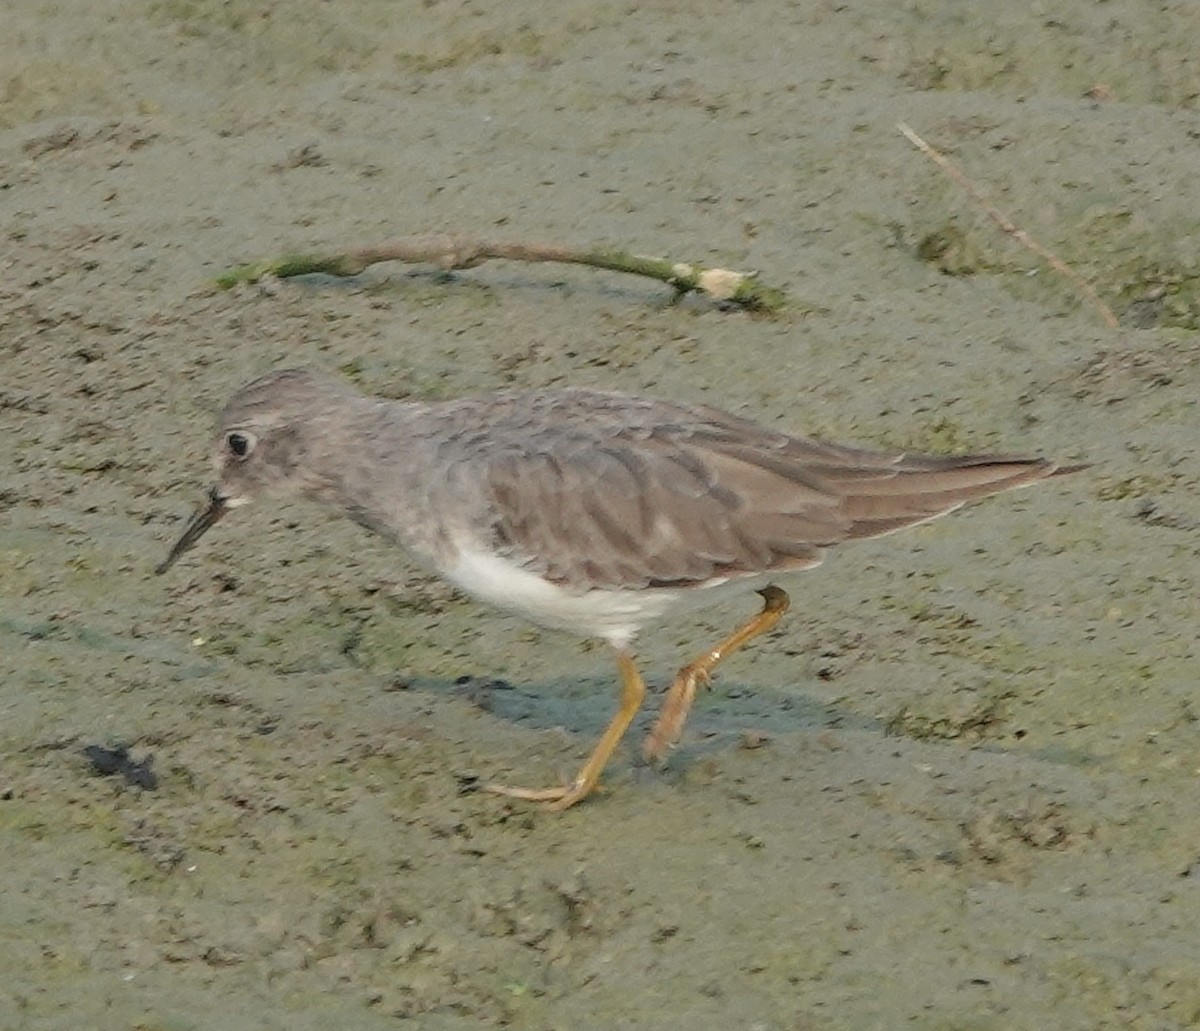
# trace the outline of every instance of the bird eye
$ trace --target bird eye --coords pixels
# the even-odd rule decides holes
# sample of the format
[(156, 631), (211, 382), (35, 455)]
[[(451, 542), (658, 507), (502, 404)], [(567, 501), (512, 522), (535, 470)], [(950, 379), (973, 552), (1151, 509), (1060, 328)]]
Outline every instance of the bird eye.
[(227, 434), (226, 439), (226, 446), (229, 453), (235, 457), (241, 459), (247, 457), (253, 448), (255, 441), (253, 437), (243, 432), (234, 431)]

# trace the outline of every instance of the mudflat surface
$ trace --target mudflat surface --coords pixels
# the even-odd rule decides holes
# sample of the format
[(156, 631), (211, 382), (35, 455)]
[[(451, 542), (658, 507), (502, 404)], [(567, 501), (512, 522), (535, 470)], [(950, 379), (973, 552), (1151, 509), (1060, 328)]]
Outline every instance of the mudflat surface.
[[(8, 0), (0, 43), (0, 831), (0, 1027), (16, 1029), (475, 1028), (1187, 1028), (1200, 1021), (1200, 808), (1197, 803), (1198, 277), (1196, 4), (1068, 1), (981, 16), (956, 0), (647, 5), (127, 0), (95, 5)], [(476, 607), (346, 521), (306, 504), (239, 509), (164, 579), (151, 573), (205, 487), (212, 416), (243, 381), (280, 364), (315, 365), (387, 395), (443, 396), (510, 385), (588, 384), (711, 401), (781, 427), (868, 445), (1044, 453), (1093, 468), (888, 539), (843, 550), (793, 586), (794, 611), (776, 632), (723, 667), (665, 773), (633, 762), (646, 714), (610, 769), (604, 794), (560, 816), (468, 791), (473, 777), (539, 784), (572, 772), (613, 710), (615, 674), (607, 651)], [(426, 230), (593, 244), (759, 271), (797, 301), (774, 321), (671, 300), (655, 283), (585, 270), (495, 263), (448, 278), (427, 267), (378, 266), (352, 282), (276, 282), (217, 293), (211, 278), (228, 265), (292, 251), (337, 251)], [(951, 156), (1019, 223), (1089, 279), (1124, 319), (1110, 330), (1066, 281), (1010, 239), (894, 129), (902, 119)], [(646, 634), (640, 656), (654, 687), (754, 606), (751, 599)], [(82, 750), (122, 746), (126, 764), (103, 777)]]

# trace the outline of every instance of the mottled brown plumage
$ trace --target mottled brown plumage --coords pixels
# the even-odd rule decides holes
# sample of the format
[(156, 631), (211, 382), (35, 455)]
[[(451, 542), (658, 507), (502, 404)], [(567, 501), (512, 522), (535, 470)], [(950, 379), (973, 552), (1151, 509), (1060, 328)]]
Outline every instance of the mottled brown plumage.
[[(339, 507), (355, 520), (405, 546), (416, 558), (475, 596), (550, 626), (605, 639), (619, 651), (626, 699), (606, 738), (573, 785), (541, 792), (509, 792), (570, 805), (588, 792), (640, 701), (640, 677), (625, 651), (641, 627), (677, 607), (706, 602), (728, 587), (760, 590), (772, 579), (817, 565), (827, 548), (930, 520), (978, 498), (1070, 471), (1043, 459), (993, 455), (935, 457), (863, 450), (779, 433), (715, 408), (592, 390), (506, 392), (441, 402), (387, 401), (363, 397), (341, 384), (305, 371), (287, 370), (263, 377), (239, 391), (222, 416), (214, 457), (220, 477), (209, 498), (159, 569), (164, 570), (230, 508), (270, 491), (293, 491)], [(680, 674), (670, 696), (671, 726), (656, 725), (650, 751), (657, 758), (676, 738), (696, 687), (721, 657), (775, 623), (786, 607), (786, 595), (775, 587), (761, 616)]]

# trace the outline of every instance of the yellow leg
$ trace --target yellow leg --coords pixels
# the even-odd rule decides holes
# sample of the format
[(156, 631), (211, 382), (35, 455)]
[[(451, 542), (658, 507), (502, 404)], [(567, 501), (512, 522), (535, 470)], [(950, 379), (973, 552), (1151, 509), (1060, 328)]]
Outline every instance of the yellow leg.
[(622, 650), (617, 655), (617, 663), (621, 678), (621, 698), (618, 710), (589, 757), (570, 784), (554, 788), (540, 789), (515, 788), (497, 784), (484, 785), (483, 790), (496, 794), (528, 800), (548, 802), (551, 810), (564, 810), (589, 795), (595, 787), (602, 772), (641, 706), (645, 693), (644, 682), (631, 655)]
[(752, 640), (775, 627), (789, 607), (791, 601), (785, 591), (773, 585), (768, 585), (758, 592), (764, 599), (764, 606), (760, 612), (707, 653), (680, 669), (664, 700), (660, 713), (643, 746), (643, 756), (647, 761), (659, 762), (677, 742), (694, 701), (698, 687), (709, 682), (712, 670), (726, 657)]

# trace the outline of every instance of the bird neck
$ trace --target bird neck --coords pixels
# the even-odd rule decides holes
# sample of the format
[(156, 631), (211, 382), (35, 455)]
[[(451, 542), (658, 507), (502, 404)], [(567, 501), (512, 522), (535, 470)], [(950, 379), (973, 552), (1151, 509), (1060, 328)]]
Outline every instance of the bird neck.
[(428, 488), (425, 449), (412, 444), (420, 439), (421, 422), (430, 406), (420, 402), (392, 401), (367, 398), (342, 414), (339, 426), (327, 428), (314, 448), (313, 477), (306, 489), (308, 496), (342, 510), (353, 521), (393, 541), (403, 542), (396, 510), (405, 508), (405, 498), (421, 497)]

